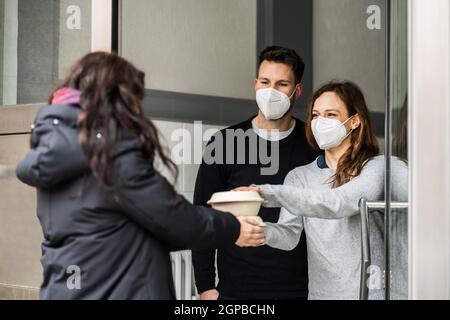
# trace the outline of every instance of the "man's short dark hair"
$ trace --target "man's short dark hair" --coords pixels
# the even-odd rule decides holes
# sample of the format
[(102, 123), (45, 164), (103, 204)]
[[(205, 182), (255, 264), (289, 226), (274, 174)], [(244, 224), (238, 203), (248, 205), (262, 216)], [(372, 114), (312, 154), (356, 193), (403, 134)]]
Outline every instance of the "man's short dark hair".
[(279, 46), (270, 46), (262, 51), (259, 57), (258, 72), (261, 65), (264, 61), (267, 61), (286, 64), (291, 67), (293, 71), (295, 76), (295, 80), (296, 84), (300, 83), (302, 80), (305, 68), (304, 60), (299, 56), (295, 50)]

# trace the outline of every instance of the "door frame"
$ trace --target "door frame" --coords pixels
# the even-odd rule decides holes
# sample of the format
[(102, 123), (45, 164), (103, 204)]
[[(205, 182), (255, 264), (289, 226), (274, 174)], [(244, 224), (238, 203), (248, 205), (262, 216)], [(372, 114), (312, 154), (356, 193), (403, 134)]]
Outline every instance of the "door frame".
[(411, 0), (409, 4), (409, 97), (409, 157), (410, 161), (409, 170), (410, 209), (409, 230), (409, 299), (450, 299), (450, 100), (450, 2), (446, 0), (425, 1), (421, 0)]
[(92, 10), (91, 21), (91, 51), (111, 51), (113, 47), (113, 43), (117, 41), (116, 35), (113, 36), (113, 30), (117, 22), (113, 17), (116, 13), (118, 2), (117, 0), (96, 0), (92, 1), (92, 5), (91, 10)]

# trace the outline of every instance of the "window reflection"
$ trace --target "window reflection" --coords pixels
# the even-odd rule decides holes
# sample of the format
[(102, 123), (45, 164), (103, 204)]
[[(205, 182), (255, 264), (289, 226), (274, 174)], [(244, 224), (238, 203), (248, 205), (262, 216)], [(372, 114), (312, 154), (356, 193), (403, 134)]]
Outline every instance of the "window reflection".
[(38, 103), (47, 101), (49, 94), (60, 79), (62, 79), (69, 66), (77, 59), (90, 50), (91, 18), (91, 0), (0, 0), (0, 105), (12, 105)]

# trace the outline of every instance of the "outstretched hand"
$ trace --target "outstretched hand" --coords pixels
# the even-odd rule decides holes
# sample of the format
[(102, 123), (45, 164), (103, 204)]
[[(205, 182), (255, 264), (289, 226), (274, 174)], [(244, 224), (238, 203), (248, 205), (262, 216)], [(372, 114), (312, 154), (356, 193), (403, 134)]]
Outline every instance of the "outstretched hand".
[(242, 186), (244, 187), (239, 187), (233, 190), (234, 191), (255, 191), (259, 193), (260, 194), (262, 193), (261, 189), (259, 187), (255, 186)]
[(265, 242), (265, 238), (264, 227), (265, 225), (260, 217), (249, 216), (251, 217), (237, 217), (241, 224), (241, 230), (240, 235), (237, 241), (236, 240), (236, 245), (243, 247), (257, 247), (263, 245)]

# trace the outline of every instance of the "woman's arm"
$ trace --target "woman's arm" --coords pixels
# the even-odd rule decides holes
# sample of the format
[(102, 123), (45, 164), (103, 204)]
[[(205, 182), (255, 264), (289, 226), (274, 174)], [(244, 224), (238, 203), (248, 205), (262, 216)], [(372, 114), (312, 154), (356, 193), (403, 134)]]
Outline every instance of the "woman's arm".
[(289, 251), (295, 249), (299, 242), (303, 229), (303, 218), (298, 216), (293, 215), (284, 208), (282, 208), (280, 212), (280, 217), (277, 223), (265, 223), (266, 225), (265, 231), (266, 243), (265, 244), (271, 247), (278, 249)]
[(114, 185), (116, 197), (124, 212), (133, 220), (147, 230), (156, 238), (170, 245), (178, 248), (193, 249), (220, 248), (236, 244), (241, 245), (260, 245), (264, 239), (263, 228), (249, 224), (242, 223), (231, 214), (217, 211), (206, 207), (194, 206), (181, 196), (177, 194), (168, 181), (157, 172), (147, 158), (145, 158), (137, 142), (130, 142), (129, 146), (124, 147), (118, 154), (114, 161), (115, 176)]
[[(277, 223), (270, 223), (266, 222), (265, 233), (266, 240), (265, 244), (269, 246), (277, 249), (289, 251), (295, 249), (299, 242), (303, 229), (303, 218), (292, 214), (284, 208), (281, 208), (279, 218)], [(288, 175), (285, 179), (284, 184), (292, 186), (296, 184), (302, 186), (301, 181), (296, 181), (293, 177), (293, 175)]]
[(59, 106), (56, 108), (53, 106), (44, 106), (38, 113), (34, 122), (34, 128), (31, 135), (31, 149), (26, 155), (24, 159), (18, 163), (16, 170), (17, 177), (24, 183), (34, 187), (46, 189), (51, 188), (62, 182), (81, 176), (88, 171), (88, 166), (84, 154), (78, 141), (78, 131), (75, 125), (71, 124), (66, 118), (76, 119), (79, 109), (69, 106)]
[[(339, 219), (351, 216), (357, 214), (359, 209), (359, 199), (364, 198), (371, 200), (379, 200), (383, 193), (384, 185), (384, 161), (381, 157), (367, 163), (359, 176), (354, 178), (349, 182), (335, 189), (319, 190), (312, 190), (290, 185), (264, 185), (258, 186), (264, 199), (268, 201), (268, 206), (275, 207), (284, 207), (292, 214), (301, 216), (328, 219)], [(292, 177), (293, 172), (289, 173)]]

